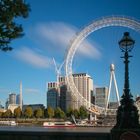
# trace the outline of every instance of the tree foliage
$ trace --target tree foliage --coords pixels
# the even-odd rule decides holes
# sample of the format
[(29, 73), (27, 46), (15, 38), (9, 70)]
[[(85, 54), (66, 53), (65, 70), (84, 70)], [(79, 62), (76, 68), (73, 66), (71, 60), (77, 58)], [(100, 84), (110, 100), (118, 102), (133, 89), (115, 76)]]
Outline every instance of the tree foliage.
[(4, 111), (3, 117), (6, 118), (11, 118), (12, 116), (13, 115), (11, 110), (9, 108), (5, 113)]
[(54, 112), (55, 116), (54, 114), (55, 118), (65, 118), (65, 114), (61, 109), (60, 107), (57, 107)]
[(44, 116), (43, 110), (40, 108), (39, 108), (34, 111), (34, 115), (36, 118), (40, 118)]
[(71, 117), (71, 116), (73, 113), (73, 109), (70, 107), (69, 107), (66, 112), (67, 117)]
[(79, 110), (79, 114), (81, 119), (84, 119), (88, 117), (88, 114), (86, 108), (83, 106), (81, 106)]
[(17, 18), (20, 17), (24, 18), (28, 17), (28, 16), (30, 9), (29, 5), (24, 2), (24, 0), (0, 0), (0, 48), (3, 52), (4, 51), (12, 50), (12, 46), (11, 48), (9, 45), (13, 39), (19, 38), (19, 37), (23, 36), (23, 29), (21, 24), (17, 24)]
[(25, 109), (24, 114), (24, 116), (27, 118), (31, 118), (33, 115), (33, 111), (31, 107), (29, 106)]
[(20, 118), (22, 114), (21, 108), (19, 107), (17, 107), (14, 111), (14, 115), (16, 118)]
[(73, 112), (73, 114), (77, 120), (79, 117), (79, 111), (76, 109), (74, 109)]
[(54, 109), (53, 108), (49, 106), (47, 109), (48, 117), (51, 118), (54, 116)]

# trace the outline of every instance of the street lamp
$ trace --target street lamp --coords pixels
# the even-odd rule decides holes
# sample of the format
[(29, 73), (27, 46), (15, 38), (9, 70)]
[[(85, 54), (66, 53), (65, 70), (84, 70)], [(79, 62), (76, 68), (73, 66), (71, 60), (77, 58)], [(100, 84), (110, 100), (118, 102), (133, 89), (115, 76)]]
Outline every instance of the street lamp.
[(124, 58), (125, 70), (125, 74), (124, 89), (124, 96), (127, 98), (131, 98), (132, 95), (131, 95), (129, 87), (129, 66), (128, 68), (129, 60), (128, 61), (129, 57), (133, 57), (129, 55), (128, 52), (129, 52), (133, 49), (135, 42), (129, 35), (129, 32), (125, 32), (123, 38), (118, 42), (119, 44), (119, 46), (122, 51), (123, 53), (124, 51), (124, 56), (120, 58)]
[(118, 43), (120, 48), (124, 54), (124, 56), (120, 58), (122, 58), (124, 59), (125, 69), (125, 76), (124, 85), (123, 94), (121, 98), (120, 105), (118, 108), (117, 113), (116, 124), (111, 130), (111, 140), (122, 140), (126, 139), (140, 140), (140, 128), (138, 111), (137, 107), (134, 105), (134, 101), (132, 97), (133, 97), (130, 92), (129, 85), (129, 69), (128, 65), (130, 61), (129, 62), (129, 57), (133, 57), (129, 55), (129, 52), (131, 52), (134, 46), (135, 42), (129, 35), (129, 32), (125, 32), (123, 37), (122, 38)]
[(124, 54), (124, 56), (120, 58), (122, 58), (124, 59), (125, 69), (125, 75), (124, 86), (123, 93), (120, 103), (121, 101), (121, 105), (118, 107), (117, 114), (117, 122), (114, 128), (129, 129), (135, 128), (139, 128), (139, 119), (137, 107), (134, 105), (134, 101), (132, 97), (133, 97), (130, 92), (129, 85), (129, 69), (128, 65), (130, 61), (129, 62), (129, 57), (133, 57), (129, 55), (129, 51), (130, 53), (133, 48), (135, 43), (135, 41), (129, 36), (129, 32), (125, 32), (123, 37), (122, 38), (118, 43), (120, 48)]

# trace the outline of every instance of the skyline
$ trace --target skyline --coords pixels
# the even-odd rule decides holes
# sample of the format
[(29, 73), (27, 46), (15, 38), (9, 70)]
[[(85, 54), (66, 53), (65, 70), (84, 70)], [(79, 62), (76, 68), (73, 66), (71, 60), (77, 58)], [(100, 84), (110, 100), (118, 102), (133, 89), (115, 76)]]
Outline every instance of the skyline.
[[(23, 25), (25, 36), (22, 38), (14, 40), (11, 45), (15, 49), (11, 52), (6, 52), (8, 53), (1, 52), (0, 59), (1, 59), (0, 64), (1, 68), (0, 71), (1, 75), (0, 82), (0, 100), (6, 100), (10, 91), (19, 94), (19, 84), (21, 80), (23, 84), (23, 99), (25, 104), (32, 103), (43, 103), (46, 107), (46, 82), (56, 81), (55, 68), (52, 59), (55, 58), (57, 65), (61, 64), (65, 56), (70, 43), (69, 42), (81, 29), (91, 22), (102, 17), (113, 15), (119, 15), (130, 16), (136, 19), (140, 20), (140, 16), (139, 14), (140, 10), (138, 5), (140, 4), (138, 0), (130, 1), (132, 0), (125, 1), (117, 0), (119, 1), (110, 0), (106, 3), (102, 0), (76, 0), (78, 1), (70, 0), (67, 1), (63, 0), (42, 0), (40, 3), (39, 1), (27, 0), (31, 7), (31, 11), (28, 19), (18, 21)], [(138, 47), (140, 44), (139, 35), (140, 34), (132, 30), (126, 28), (116, 27), (108, 27), (95, 32), (89, 36), (79, 48), (74, 58), (73, 67), (73, 72), (76, 73), (86, 72), (92, 76), (95, 86), (109, 86), (110, 70), (110, 64), (113, 63), (115, 64), (115, 73), (120, 94), (123, 90), (124, 76), (124, 67), (123, 60), (119, 57), (123, 55), (120, 50), (118, 45), (118, 41), (122, 38), (123, 32), (128, 31), (130, 32), (130, 36), (136, 41), (134, 48), (131, 53), (134, 57), (130, 59), (130, 88), (133, 95), (140, 94), (139, 88), (140, 78), (135, 75), (139, 72), (140, 64), (138, 63), (139, 57), (140, 48)]]

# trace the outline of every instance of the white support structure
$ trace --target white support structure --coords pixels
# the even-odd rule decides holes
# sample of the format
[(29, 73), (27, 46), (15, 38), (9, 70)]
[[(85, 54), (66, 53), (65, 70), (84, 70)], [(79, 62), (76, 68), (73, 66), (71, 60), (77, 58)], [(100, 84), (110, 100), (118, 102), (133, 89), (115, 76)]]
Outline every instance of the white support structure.
[(110, 98), (111, 91), (112, 85), (113, 81), (114, 83), (116, 94), (118, 105), (120, 105), (120, 99), (117, 85), (115, 74), (115, 68), (114, 64), (111, 64), (110, 67), (110, 81), (109, 86), (108, 97), (105, 110), (107, 111)]
[(65, 60), (59, 65), (61, 66), (57, 66), (55, 59), (53, 57), (53, 61), (55, 68), (56, 75), (57, 85), (58, 89), (59, 87), (59, 77), (61, 76), (61, 72), (63, 65), (64, 67)]

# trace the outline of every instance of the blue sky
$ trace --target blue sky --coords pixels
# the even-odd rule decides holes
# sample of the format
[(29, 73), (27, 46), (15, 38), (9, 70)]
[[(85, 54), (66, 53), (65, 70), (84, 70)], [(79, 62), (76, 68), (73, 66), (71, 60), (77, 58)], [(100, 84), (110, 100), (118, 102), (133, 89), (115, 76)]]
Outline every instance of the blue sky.
[[(23, 84), (23, 96), (24, 104), (37, 103), (42, 103), (46, 106), (46, 82), (52, 81), (56, 81), (55, 68), (51, 58), (55, 58), (57, 65), (61, 64), (66, 55), (67, 50), (69, 46), (69, 41), (75, 36), (76, 32), (78, 32), (85, 26), (95, 20), (105, 16), (117, 15), (121, 15), (130, 16), (140, 20), (140, 7), (139, 9), (140, 1), (138, 0), (26, 0), (31, 6), (31, 11), (28, 19), (19, 19), (18, 22), (23, 24), (24, 32), (25, 34), (23, 38), (18, 39), (12, 42), (11, 45), (15, 49), (11, 52), (0, 52), (0, 99), (3, 105), (4, 104), (9, 93), (12, 92), (19, 93), (19, 84), (21, 80)], [(120, 27), (107, 27), (109, 28), (102, 29), (93, 33), (85, 40), (85, 44), (77, 50), (73, 63), (73, 71), (77, 73), (80, 72), (86, 72), (91, 75), (94, 81), (94, 86), (109, 86), (109, 79), (110, 75), (109, 71), (109, 67), (111, 63), (115, 63), (116, 70), (115, 72), (120, 94), (122, 94), (124, 78), (124, 69), (123, 60), (119, 57), (123, 55), (122, 54), (118, 46), (118, 41), (122, 36), (124, 31), (129, 31), (131, 35), (136, 41), (135, 46), (131, 54), (135, 56), (131, 58), (130, 69), (130, 81), (131, 92), (135, 95), (140, 94), (139, 86), (140, 82), (139, 72), (140, 66), (139, 59), (140, 61), (140, 34), (132, 30), (126, 28)]]

